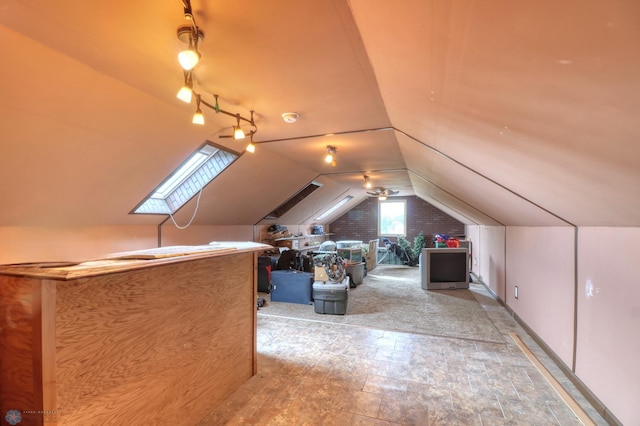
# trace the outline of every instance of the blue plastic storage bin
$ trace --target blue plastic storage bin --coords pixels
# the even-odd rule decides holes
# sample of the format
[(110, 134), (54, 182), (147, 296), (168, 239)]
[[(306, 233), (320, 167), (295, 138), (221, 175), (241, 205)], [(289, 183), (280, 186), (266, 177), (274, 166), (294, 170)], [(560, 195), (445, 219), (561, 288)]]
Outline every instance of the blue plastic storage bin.
[(271, 294), (271, 302), (285, 302), (303, 304), (312, 304), (312, 288), (314, 280), (314, 273), (288, 270), (276, 270), (271, 272), (271, 283), (272, 287)]

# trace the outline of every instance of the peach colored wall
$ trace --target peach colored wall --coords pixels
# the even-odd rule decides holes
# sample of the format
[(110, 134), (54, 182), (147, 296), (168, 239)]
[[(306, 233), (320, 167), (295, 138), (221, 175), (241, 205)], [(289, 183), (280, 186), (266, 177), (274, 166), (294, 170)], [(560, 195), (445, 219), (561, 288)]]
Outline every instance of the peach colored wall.
[[(158, 247), (158, 227), (154, 225), (144, 226), (61, 227), (0, 227), (0, 264), (31, 262), (62, 261), (81, 261), (95, 259), (110, 253)], [(253, 225), (239, 226), (191, 226), (183, 230), (178, 229), (169, 221), (162, 228), (162, 246), (177, 245), (192, 245), (207, 244), (211, 241), (254, 241), (254, 229)]]
[(179, 229), (169, 220), (162, 226), (161, 233), (161, 246), (188, 245), (202, 245), (207, 244), (212, 241), (255, 241), (254, 234), (254, 228), (252, 225), (234, 226), (210, 226), (192, 225), (184, 229)]
[(504, 300), (505, 274), (505, 228), (502, 226), (484, 226), (479, 226), (479, 244), (472, 240), (472, 246), (478, 249), (478, 272), (477, 272), (482, 281), (502, 300)]
[(79, 261), (95, 259), (109, 253), (142, 249), (157, 247), (157, 226), (97, 226), (93, 227), (0, 227), (0, 264), (30, 262), (59, 261)]
[[(573, 368), (574, 332), (575, 263), (575, 227), (506, 227), (506, 302), (513, 310), (555, 353), (568, 367)], [(514, 288), (518, 286), (518, 300), (514, 296)]]
[(466, 239), (471, 241), (471, 262), (472, 266), (471, 270), (477, 275), (480, 275), (479, 270), (480, 263), (479, 261), (480, 239), (480, 231), (479, 226), (473, 225), (465, 225), (465, 231)]
[(576, 374), (616, 417), (624, 425), (638, 424), (640, 393), (640, 291), (637, 266), (640, 259), (640, 228), (580, 227), (578, 233), (578, 313)]

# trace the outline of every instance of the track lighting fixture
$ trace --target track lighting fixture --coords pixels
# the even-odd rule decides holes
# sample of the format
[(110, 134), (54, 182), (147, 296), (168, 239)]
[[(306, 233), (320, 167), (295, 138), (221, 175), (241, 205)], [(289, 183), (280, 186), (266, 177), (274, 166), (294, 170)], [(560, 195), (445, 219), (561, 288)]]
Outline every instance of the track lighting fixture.
[(332, 167), (336, 166), (335, 156), (337, 151), (337, 148), (333, 146), (329, 145), (326, 146), (328, 154), (325, 158), (325, 163), (330, 163)]
[(253, 136), (254, 132), (252, 130), (250, 133), (250, 141), (248, 145), (246, 146), (245, 150), (250, 153), (254, 153), (255, 151), (255, 145), (253, 142)]
[(370, 181), (370, 177), (369, 176), (365, 174), (363, 177), (364, 177), (364, 185), (366, 189), (371, 189), (372, 187), (372, 185)]
[(179, 91), (176, 97), (186, 103), (190, 103), (192, 99), (193, 91), (193, 85), (192, 80), (191, 71), (184, 71), (184, 76), (185, 82), (183, 87)]
[(202, 99), (200, 94), (195, 93), (198, 106), (203, 105), (209, 107), (217, 114), (224, 114), (236, 118), (236, 125), (232, 127), (233, 131), (233, 135), (222, 135), (219, 137), (231, 137), (235, 139), (244, 139), (246, 136), (244, 130), (240, 127), (240, 122), (243, 121), (252, 126), (251, 134), (255, 134), (257, 131), (257, 127), (254, 120), (254, 111), (250, 111), (250, 118), (246, 118), (238, 113), (234, 114), (219, 107), (218, 94), (214, 95), (215, 104), (212, 104)]
[(189, 21), (189, 25), (185, 25), (178, 28), (177, 33), (178, 39), (188, 46), (178, 54), (178, 58), (183, 70), (184, 80), (184, 84), (176, 96), (181, 100), (187, 103), (191, 102), (193, 95), (196, 99), (196, 111), (193, 116), (192, 123), (202, 125), (206, 122), (200, 106), (205, 106), (211, 108), (217, 114), (221, 113), (236, 118), (236, 125), (232, 127), (233, 131), (232, 136), (219, 136), (222, 137), (232, 137), (235, 139), (244, 139), (246, 135), (240, 124), (241, 121), (246, 122), (254, 128), (250, 131), (251, 141), (246, 149), (251, 152), (255, 152), (255, 146), (253, 142), (253, 136), (257, 131), (257, 127), (254, 121), (253, 111), (251, 111), (250, 118), (246, 118), (238, 113), (235, 114), (221, 109), (218, 102), (218, 94), (214, 95), (215, 103), (210, 103), (204, 100), (201, 95), (194, 90), (195, 77), (193, 71), (201, 56), (198, 50), (198, 43), (204, 39), (204, 32), (197, 26), (193, 12), (192, 12), (190, 0), (182, 0), (184, 8), (184, 16), (185, 20)]
[(200, 58), (200, 54), (190, 45), (188, 49), (181, 51), (178, 56), (180, 64), (184, 70), (190, 70), (194, 68), (198, 63)]
[(183, 42), (189, 46), (178, 54), (178, 60), (183, 69), (187, 71), (191, 70), (196, 66), (199, 61), (201, 56), (197, 49), (198, 43), (200, 40), (204, 38), (204, 33), (198, 28), (191, 14), (191, 25), (182, 26), (178, 28), (177, 33), (178, 38)]
[(196, 99), (197, 105), (196, 111), (193, 116), (192, 121), (193, 124), (204, 125), (204, 117), (202, 112), (200, 108), (201, 100), (200, 95), (196, 95)]
[(245, 134), (241, 127), (240, 126), (240, 115), (236, 113), (237, 124), (234, 128), (234, 134), (233, 136), (236, 140), (245, 138)]

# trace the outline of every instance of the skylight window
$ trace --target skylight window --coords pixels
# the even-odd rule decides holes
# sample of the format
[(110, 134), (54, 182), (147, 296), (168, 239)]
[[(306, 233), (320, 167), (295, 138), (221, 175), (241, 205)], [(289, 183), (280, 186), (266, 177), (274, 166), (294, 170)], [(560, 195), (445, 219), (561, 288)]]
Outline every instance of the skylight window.
[(322, 184), (315, 182), (311, 182), (301, 190), (278, 207), (265, 217), (265, 219), (278, 219), (287, 212), (311, 194), (322, 186)]
[(178, 210), (200, 191), (219, 174), (238, 158), (238, 155), (224, 150), (207, 143), (192, 155), (173, 173), (154, 190), (152, 194), (143, 201), (133, 212), (137, 214), (173, 214)]
[(320, 221), (328, 216), (344, 205), (352, 199), (354, 197), (349, 195), (344, 198), (326, 211), (317, 217), (316, 216), (315, 221)]

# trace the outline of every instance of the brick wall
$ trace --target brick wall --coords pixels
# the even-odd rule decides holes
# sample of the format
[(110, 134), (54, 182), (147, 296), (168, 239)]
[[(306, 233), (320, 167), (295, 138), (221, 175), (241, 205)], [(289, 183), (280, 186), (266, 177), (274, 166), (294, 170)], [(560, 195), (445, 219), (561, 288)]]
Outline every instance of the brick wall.
[[(427, 237), (427, 242), (431, 243), (433, 235), (438, 233), (459, 237), (463, 236), (465, 232), (465, 225), (418, 197), (412, 196), (408, 197), (393, 197), (393, 199), (407, 199), (407, 240), (412, 244), (415, 237), (421, 232)], [(345, 214), (329, 224), (329, 229), (332, 234), (331, 239), (335, 241), (346, 240), (361, 240), (365, 242), (378, 238), (378, 200), (374, 197), (370, 197)], [(396, 242), (392, 237), (392, 241)]]

